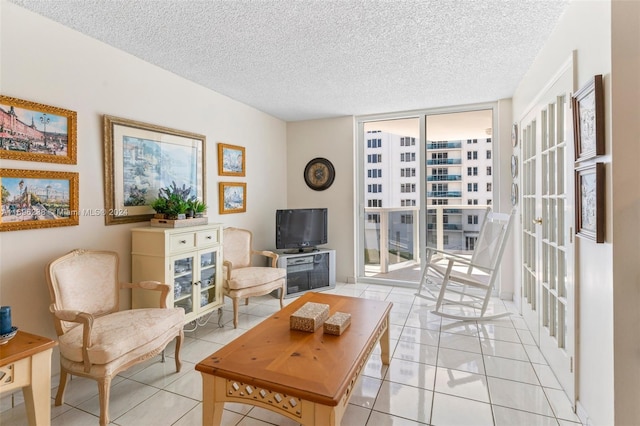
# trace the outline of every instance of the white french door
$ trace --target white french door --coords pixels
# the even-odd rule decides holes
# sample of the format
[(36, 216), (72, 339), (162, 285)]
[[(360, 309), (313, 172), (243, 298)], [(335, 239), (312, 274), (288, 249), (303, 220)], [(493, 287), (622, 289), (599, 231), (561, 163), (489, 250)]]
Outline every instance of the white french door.
[(535, 105), (519, 124), (521, 138), (520, 149), (522, 168), (521, 178), (522, 242), (522, 308), (524, 317), (542, 353), (574, 405), (576, 398), (575, 350), (576, 316), (574, 274), (573, 214), (574, 210), (573, 179), (573, 136), (570, 104), (573, 81), (573, 67), (569, 61), (553, 81), (542, 92)]

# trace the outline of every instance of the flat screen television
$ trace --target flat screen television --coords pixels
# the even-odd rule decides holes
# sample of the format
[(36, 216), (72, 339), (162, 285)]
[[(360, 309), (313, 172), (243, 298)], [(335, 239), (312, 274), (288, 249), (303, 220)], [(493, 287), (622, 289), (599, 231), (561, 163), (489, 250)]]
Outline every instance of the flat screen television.
[(308, 208), (304, 209), (284, 209), (276, 211), (276, 248), (293, 252), (303, 252), (314, 248), (319, 245), (326, 244), (328, 239), (328, 210), (325, 208)]

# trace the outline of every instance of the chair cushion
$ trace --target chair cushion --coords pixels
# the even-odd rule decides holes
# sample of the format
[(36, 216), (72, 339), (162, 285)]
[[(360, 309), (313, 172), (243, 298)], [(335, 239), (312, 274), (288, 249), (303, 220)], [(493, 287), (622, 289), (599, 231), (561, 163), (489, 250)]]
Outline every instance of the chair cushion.
[[(120, 311), (94, 319), (91, 337), (92, 345), (88, 350), (89, 357), (91, 364), (106, 364), (123, 356), (141, 346), (151, 342), (163, 336), (170, 329), (184, 326), (184, 310), (180, 308), (162, 309), (154, 308)], [(83, 340), (83, 326), (78, 326), (59, 337), (59, 345), (62, 356), (67, 359), (76, 362), (83, 362), (82, 346)]]
[(286, 268), (261, 267), (247, 267), (232, 270), (230, 279), (225, 282), (228, 289), (242, 289), (256, 286), (278, 280), (286, 276)]

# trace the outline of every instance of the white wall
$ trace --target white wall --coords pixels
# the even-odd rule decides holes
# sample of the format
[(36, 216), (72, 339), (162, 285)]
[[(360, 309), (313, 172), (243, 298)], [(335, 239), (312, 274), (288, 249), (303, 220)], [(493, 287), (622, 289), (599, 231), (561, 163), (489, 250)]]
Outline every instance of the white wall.
[(638, 166), (640, 156), (640, 2), (615, 0), (612, 3), (611, 21), (612, 33), (611, 110), (611, 181), (610, 188), (613, 252), (613, 289), (615, 422), (620, 425), (640, 423), (640, 218), (640, 170)]
[[(341, 117), (341, 118), (292, 122), (287, 125), (287, 199), (289, 208), (324, 207), (329, 208), (329, 235), (327, 248), (336, 249), (336, 279), (340, 282), (353, 282), (355, 274), (354, 267), (354, 182), (354, 122), (352, 117)], [(323, 191), (314, 191), (305, 184), (303, 174), (307, 162), (316, 157), (324, 157), (331, 161), (336, 171), (335, 180), (331, 187)]]
[[(283, 166), (286, 155), (286, 123), (280, 120), (190, 82), (3, 0), (0, 5), (1, 42), (0, 94), (77, 111), (78, 117), (78, 165), (72, 165), (2, 160), (1, 168), (51, 170), (78, 172), (80, 177), (79, 209), (104, 209), (102, 115), (107, 114), (206, 135), (207, 197), (209, 221), (245, 227), (254, 231), (256, 248), (274, 247), (274, 211), (286, 204), (287, 173)], [(130, 228), (144, 223), (105, 226), (103, 217), (80, 217), (80, 226), (16, 231), (0, 233), (0, 304), (12, 306), (13, 322), (21, 329), (54, 338), (55, 334), (48, 310), (49, 298), (44, 272), (45, 264), (76, 247), (115, 250), (121, 255), (121, 280), (130, 280)], [(221, 178), (217, 176), (217, 141), (246, 147), (247, 178)], [(247, 213), (218, 215), (218, 182), (223, 180), (247, 182)], [(122, 305), (129, 306), (129, 293), (124, 291)], [(57, 358), (53, 363), (54, 372), (58, 367)]]
[(596, 159), (606, 164), (605, 204), (606, 240), (604, 245), (578, 238), (576, 242), (576, 277), (579, 330), (577, 340), (578, 385), (577, 389), (579, 413), (593, 425), (637, 424), (640, 414), (640, 333), (636, 330), (640, 324), (638, 310), (640, 304), (639, 283), (640, 270), (638, 237), (640, 213), (638, 186), (638, 115), (639, 80), (638, 58), (640, 2), (613, 0), (615, 15), (610, 1), (573, 1), (513, 96), (514, 120), (519, 120), (543, 86), (570, 56), (572, 51), (577, 50), (577, 66), (574, 71), (577, 90), (596, 74), (603, 74), (605, 97), (605, 130), (606, 154)]

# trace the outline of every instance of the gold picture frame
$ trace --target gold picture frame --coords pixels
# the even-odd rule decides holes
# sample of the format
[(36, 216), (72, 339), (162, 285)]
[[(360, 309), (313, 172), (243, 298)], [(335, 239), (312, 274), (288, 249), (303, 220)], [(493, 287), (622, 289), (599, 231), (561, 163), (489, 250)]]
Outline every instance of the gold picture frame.
[(244, 177), (246, 173), (246, 169), (245, 164), (246, 164), (245, 149), (244, 147), (222, 143), (218, 143), (218, 174), (221, 176), (235, 176)]
[(104, 148), (105, 224), (109, 225), (147, 221), (153, 217), (154, 212), (150, 205), (153, 200), (158, 197), (159, 189), (171, 185), (174, 180), (178, 187), (184, 185), (192, 189), (192, 195), (206, 204), (206, 136), (198, 134), (112, 116), (106, 114), (103, 118)]
[(219, 182), (219, 214), (226, 214), (246, 212), (246, 183), (240, 182)]
[(77, 164), (77, 113), (74, 111), (7, 96), (0, 95), (0, 158), (14, 160), (72, 164)]
[(0, 169), (0, 183), (2, 190), (2, 195), (0, 203), (0, 231), (9, 231), (66, 226), (74, 226), (79, 224), (78, 200), (79, 188), (79, 174), (74, 172), (10, 169)]

